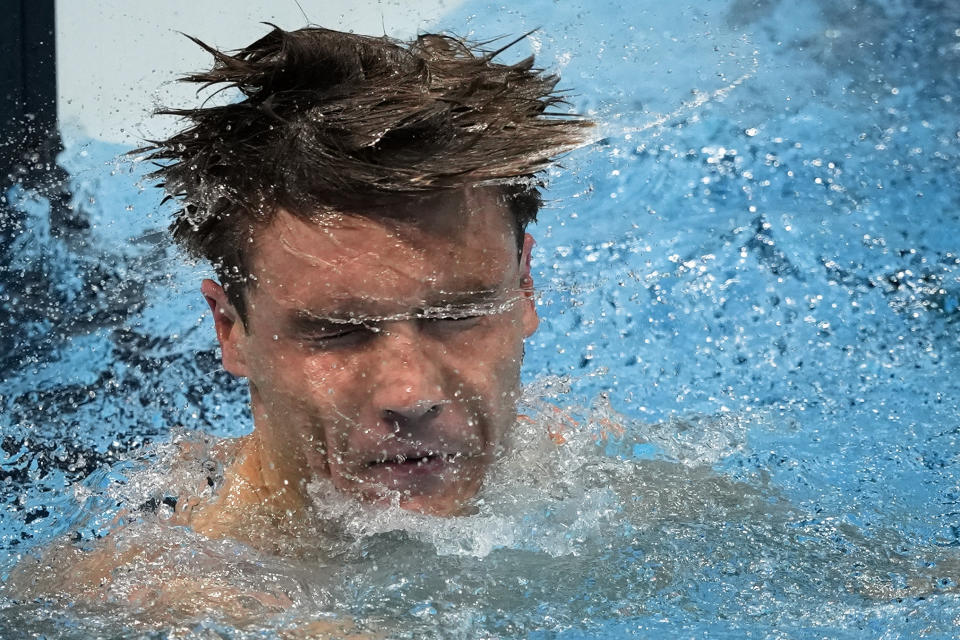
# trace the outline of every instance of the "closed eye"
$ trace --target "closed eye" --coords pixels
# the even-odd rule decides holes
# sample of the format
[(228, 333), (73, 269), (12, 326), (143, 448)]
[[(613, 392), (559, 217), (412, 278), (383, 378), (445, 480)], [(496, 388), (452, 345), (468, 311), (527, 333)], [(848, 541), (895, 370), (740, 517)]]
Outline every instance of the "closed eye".
[(466, 329), (472, 327), (480, 321), (486, 314), (476, 314), (478, 315), (433, 316), (422, 318), (422, 321), (426, 322), (433, 326), (455, 329)]
[(465, 321), (477, 319), (488, 314), (476, 313), (478, 314), (467, 315), (469, 314), (446, 315), (424, 316), (423, 319), (430, 321)]
[(304, 341), (316, 345), (324, 347), (330, 347), (348, 344), (364, 339), (375, 333), (379, 332), (379, 328), (367, 325), (345, 324), (332, 327), (328, 330), (312, 332), (304, 336)]
[(511, 301), (498, 301), (464, 304), (454, 304), (434, 307), (421, 310), (416, 315), (423, 320), (430, 321), (453, 322), (463, 322), (474, 321), (487, 316), (497, 315), (507, 310), (511, 306)]
[(323, 341), (339, 339), (353, 334), (361, 329), (358, 327), (353, 327), (333, 332), (325, 333), (326, 334), (312, 336), (311, 339)]

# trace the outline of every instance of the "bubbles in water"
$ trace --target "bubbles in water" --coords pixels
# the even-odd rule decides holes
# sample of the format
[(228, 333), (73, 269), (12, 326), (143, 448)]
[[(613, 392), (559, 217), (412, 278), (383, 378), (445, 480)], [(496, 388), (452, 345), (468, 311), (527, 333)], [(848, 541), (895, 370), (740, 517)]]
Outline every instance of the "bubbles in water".
[[(111, 163), (96, 180), (78, 180), (74, 205), (90, 228), (58, 237), (48, 201), (18, 190), (5, 195), (23, 214), (8, 262), (19, 286), (0, 291), (3, 308), (22, 334), (4, 369), (22, 375), (0, 393), (8, 500), (2, 540), (11, 553), (52, 538), (81, 537), (50, 560), (52, 591), (88, 546), (140, 547), (109, 589), (116, 602), (91, 606), (93, 625), (137, 628), (143, 621), (120, 604), (137, 592), (159, 617), (168, 611), (157, 590), (165, 578), (199, 585), (201, 599), (233, 584), (229, 624), (268, 634), (285, 625), (325, 616), (421, 638), (444, 631), (467, 638), (582, 632), (613, 637), (695, 635), (804, 635), (813, 627), (826, 636), (952, 634), (956, 615), (956, 384), (958, 281), (955, 230), (957, 131), (948, 108), (958, 80), (945, 76), (960, 33), (938, 1), (920, 9), (905, 3), (730, 3), (717, 41), (700, 26), (683, 31), (670, 6), (631, 7), (630, 35), (618, 32), (624, 7), (602, 2), (575, 19), (578, 3), (550, 3), (550, 20), (605, 20), (602, 64), (568, 49), (581, 28), (544, 29), (534, 45), (565, 66), (583, 112), (615, 113), (579, 177), (550, 176), (560, 206), (544, 209), (538, 229), (541, 330), (528, 343), (524, 417), (471, 514), (444, 520), (347, 501), (322, 480), (314, 484), (314, 519), (270, 550), (204, 539), (167, 522), (174, 496), (210, 497), (221, 473), (208, 467), (210, 442), (176, 464), (182, 446), (156, 449), (149, 471), (133, 472), (116, 458), (180, 424), (236, 436), (250, 425), (243, 388), (218, 371), (208, 326), (183, 327), (175, 318), (197, 319), (182, 281), (196, 281), (165, 248), (156, 229), (164, 217), (116, 216), (115, 211), (158, 209), (108, 180), (126, 173)], [(69, 608), (26, 603), (4, 609), (11, 636), (44, 624), (62, 630)], [(183, 635), (219, 629), (199, 610), (185, 616)], [(104, 151), (92, 145), (63, 160), (81, 172)], [(690, 54), (692, 47), (717, 47), (718, 60)], [(675, 61), (656, 52), (660, 42), (683, 52)], [(163, 572), (144, 583), (139, 576), (158, 560)], [(507, 13), (514, 32), (521, 8)]]

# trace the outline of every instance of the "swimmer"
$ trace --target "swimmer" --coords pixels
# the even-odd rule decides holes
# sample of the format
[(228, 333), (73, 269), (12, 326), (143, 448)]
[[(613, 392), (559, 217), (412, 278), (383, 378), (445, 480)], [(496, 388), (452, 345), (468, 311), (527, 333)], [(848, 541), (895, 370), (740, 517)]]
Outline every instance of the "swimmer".
[[(230, 539), (269, 549), (284, 532), (293, 532), (311, 503), (306, 486), (319, 477), (341, 493), (367, 503), (392, 503), (421, 514), (452, 517), (468, 507), (516, 419), (524, 341), (538, 328), (531, 263), (532, 237), (525, 231), (541, 204), (539, 175), (558, 156), (584, 143), (591, 122), (562, 112), (556, 77), (535, 68), (532, 57), (511, 65), (494, 61), (509, 45), (493, 51), (447, 35), (423, 35), (411, 43), (315, 28), (273, 31), (236, 53), (226, 53), (194, 40), (214, 57), (214, 68), (184, 78), (198, 86), (237, 91), (239, 101), (164, 112), (185, 118), (188, 127), (168, 139), (150, 144), (146, 156), (162, 166), (153, 175), (179, 207), (171, 227), (174, 240), (192, 256), (210, 261), (220, 281), (204, 280), (200, 289), (211, 311), (225, 371), (248, 381), (253, 433), (218, 447), (212, 456), (223, 469), (212, 498), (178, 494), (170, 521), (211, 539)], [(130, 549), (87, 562), (90, 588), (98, 590), (116, 563), (128, 563), (144, 550)]]
[(205, 280), (200, 287), (212, 313), (225, 371), (248, 381), (254, 427), (227, 464), (222, 490), (215, 501), (179, 510), (184, 522), (208, 536), (239, 536), (249, 504), (289, 520), (309, 503), (305, 486), (314, 477), (328, 478), (339, 491), (367, 502), (397, 502), (402, 508), (443, 517), (459, 513), (476, 493), (505, 433), (515, 421), (523, 343), (538, 326), (530, 264), (533, 239), (526, 231), (541, 202), (536, 175), (560, 154), (582, 144), (587, 121), (552, 111), (561, 101), (554, 88), (558, 79), (534, 68), (532, 57), (510, 66), (492, 61), (500, 51), (478, 50), (451, 36), (426, 35), (409, 44), (316, 28), (287, 32), (278, 28), (233, 56), (199, 43), (215, 57), (215, 68), (186, 78), (200, 85), (239, 89), (244, 99), (232, 104), (170, 111), (189, 120), (188, 129), (152, 146), (150, 158), (164, 164), (154, 175), (182, 205), (172, 226), (174, 239), (190, 253), (212, 263), (221, 281)]

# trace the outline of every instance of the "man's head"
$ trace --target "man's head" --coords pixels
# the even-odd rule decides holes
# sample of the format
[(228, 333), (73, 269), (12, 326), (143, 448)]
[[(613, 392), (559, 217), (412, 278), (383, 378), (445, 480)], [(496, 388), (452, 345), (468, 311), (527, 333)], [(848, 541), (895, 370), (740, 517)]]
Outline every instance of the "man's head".
[(405, 507), (449, 514), (475, 492), (501, 436), (514, 419), (523, 339), (537, 327), (528, 260), (533, 241), (523, 232), (541, 204), (535, 176), (558, 154), (580, 143), (585, 122), (548, 112), (561, 99), (553, 92), (557, 79), (534, 69), (532, 58), (509, 66), (495, 63), (493, 55), (449, 36), (426, 35), (409, 44), (309, 27), (292, 33), (278, 29), (232, 56), (213, 49), (215, 67), (185, 80), (240, 90), (239, 102), (175, 112), (192, 120), (191, 127), (152, 148), (152, 158), (165, 162), (157, 175), (170, 195), (184, 201), (172, 226), (174, 237), (191, 253), (211, 260), (224, 286), (206, 280), (202, 289), (214, 312), (226, 370), (249, 378), (256, 431), (264, 451), (265, 476), (294, 483), (316, 474), (329, 475), (339, 488), (373, 499), (395, 492)]

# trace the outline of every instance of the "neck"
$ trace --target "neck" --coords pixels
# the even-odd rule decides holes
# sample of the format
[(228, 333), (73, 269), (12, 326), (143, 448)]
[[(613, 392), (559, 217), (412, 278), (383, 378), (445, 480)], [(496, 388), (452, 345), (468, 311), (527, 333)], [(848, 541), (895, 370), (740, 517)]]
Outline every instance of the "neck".
[(238, 475), (248, 482), (252, 491), (256, 492), (261, 503), (278, 511), (297, 510), (303, 507), (307, 501), (304, 486), (308, 478), (305, 474), (307, 466), (300, 449), (294, 446), (282, 446), (264, 434), (278, 433), (276, 429), (267, 428), (272, 416), (265, 410), (256, 388), (251, 384), (251, 407), (254, 418), (254, 432), (247, 437), (236, 470)]

